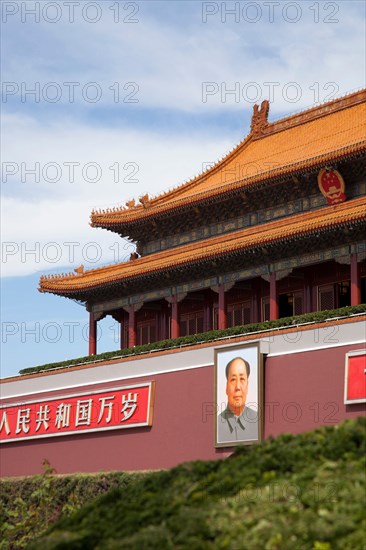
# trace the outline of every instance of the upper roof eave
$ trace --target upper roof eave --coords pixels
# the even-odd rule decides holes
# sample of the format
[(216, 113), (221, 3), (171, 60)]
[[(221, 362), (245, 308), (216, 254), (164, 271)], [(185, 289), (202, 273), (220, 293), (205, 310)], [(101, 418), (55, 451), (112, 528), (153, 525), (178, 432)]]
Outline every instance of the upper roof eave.
[(106, 229), (118, 226), (126, 228), (136, 223), (156, 218), (173, 211), (177, 211), (195, 205), (206, 203), (215, 200), (233, 193), (237, 191), (246, 191), (256, 187), (270, 184), (281, 178), (286, 177), (294, 176), (305, 170), (317, 169), (323, 166), (327, 163), (336, 162), (359, 153), (366, 152), (366, 137), (364, 140), (351, 146), (347, 146), (330, 154), (322, 155), (291, 165), (267, 171), (265, 173), (222, 185), (220, 188), (200, 193), (188, 199), (184, 200), (177, 199), (166, 204), (156, 205), (155, 207), (147, 208), (141, 207), (134, 211), (118, 210), (114, 212), (110, 211), (102, 214), (92, 213), (90, 226), (95, 227), (106, 228)]
[[(172, 190), (150, 199), (146, 195), (140, 199), (140, 204), (136, 205), (134, 201), (128, 202), (128, 208), (123, 207), (91, 212), (91, 226), (116, 230), (124, 228), (126, 230), (134, 224), (197, 204), (218, 199), (236, 190), (247, 189), (260, 185), (265, 185), (287, 175), (295, 174), (301, 170), (315, 168), (324, 163), (337, 161), (366, 149), (365, 129), (360, 123), (352, 134), (343, 129), (349, 122), (339, 117), (339, 113), (349, 108), (353, 108), (353, 124), (363, 116), (360, 110), (366, 106), (366, 90), (362, 90), (271, 123), (265, 121), (256, 134), (252, 124), (251, 133), (223, 159), (207, 171), (186, 183)], [(260, 171), (252, 176), (225, 181), (222, 177), (226, 169), (244, 154), (250, 159), (251, 151), (258, 151), (259, 142), (265, 148), (276, 148), (276, 144), (283, 143), (288, 133), (289, 139), (296, 140), (298, 135), (303, 135), (312, 123), (312, 134), (313, 148), (309, 145), (307, 154), (300, 148), (296, 158), (296, 151), (286, 163), (286, 152), (277, 154), (279, 165), (274, 168)], [(318, 152), (317, 132), (324, 127), (324, 139), (329, 141), (328, 150), (321, 154), (314, 154)], [(308, 135), (303, 140), (307, 144)], [(216, 180), (221, 173), (221, 181)]]

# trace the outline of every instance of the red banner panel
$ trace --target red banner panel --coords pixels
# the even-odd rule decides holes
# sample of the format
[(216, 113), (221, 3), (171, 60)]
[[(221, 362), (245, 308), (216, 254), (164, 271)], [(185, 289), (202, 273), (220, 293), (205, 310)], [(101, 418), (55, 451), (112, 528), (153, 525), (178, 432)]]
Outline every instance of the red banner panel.
[(345, 404), (359, 403), (366, 402), (366, 350), (361, 350), (346, 354), (345, 377), (345, 396), (344, 400)]
[(34, 402), (27, 402), (0, 407), (0, 443), (36, 438), (40, 438), (116, 429), (148, 426), (152, 426), (152, 421), (154, 390), (154, 382), (143, 384), (117, 388), (101, 392), (96, 392), (73, 395), (62, 398), (41, 400)]

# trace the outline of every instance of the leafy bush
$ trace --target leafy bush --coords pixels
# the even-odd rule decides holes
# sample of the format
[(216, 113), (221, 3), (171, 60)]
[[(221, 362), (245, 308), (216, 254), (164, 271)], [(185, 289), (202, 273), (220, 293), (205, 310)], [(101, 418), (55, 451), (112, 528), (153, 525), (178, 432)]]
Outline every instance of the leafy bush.
[[(365, 526), (364, 512), (366, 488), (365, 484), (366, 418), (359, 419), (295, 436), (286, 434), (252, 447), (240, 447), (226, 460), (187, 463), (170, 470), (130, 476), (123, 473), (112, 491), (91, 501), (70, 516), (65, 515), (42, 536), (30, 544), (30, 550), (120, 549), (141, 550), (229, 549), (300, 550), (363, 550)], [(61, 484), (52, 488), (53, 497), (63, 509), (70, 494), (63, 485), (73, 477), (59, 478)]]
[(1, 490), (0, 509), (0, 549), (5, 550), (19, 548), (25, 548), (34, 537), (46, 530), (49, 525), (57, 520), (61, 514), (66, 517), (73, 513), (86, 503), (114, 488), (123, 488), (128, 484), (134, 482), (137, 475), (118, 472), (102, 473), (93, 475), (79, 474), (58, 477), (46, 459), (43, 464), (45, 473), (32, 477), (1, 480), (0, 485)]
[(31, 374), (46, 370), (54, 369), (99, 361), (152, 352), (158, 350), (171, 349), (188, 345), (193, 345), (199, 343), (214, 341), (222, 338), (248, 334), (273, 329), (278, 329), (289, 326), (313, 322), (323, 322), (328, 319), (340, 317), (345, 317), (366, 312), (366, 304), (361, 305), (341, 308), (335, 310), (319, 311), (292, 317), (283, 318), (276, 320), (250, 324), (233, 327), (223, 330), (216, 330), (189, 336), (182, 337), (175, 339), (170, 339), (149, 344), (98, 354), (93, 356), (89, 356), (27, 368), (20, 370), (20, 374)]

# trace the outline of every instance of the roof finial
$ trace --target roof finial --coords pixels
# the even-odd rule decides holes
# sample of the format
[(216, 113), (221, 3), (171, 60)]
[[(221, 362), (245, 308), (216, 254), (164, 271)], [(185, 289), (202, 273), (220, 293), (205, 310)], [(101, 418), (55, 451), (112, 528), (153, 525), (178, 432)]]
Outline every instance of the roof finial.
[(130, 208), (134, 208), (135, 206), (135, 199), (130, 199), (132, 200), (129, 200), (125, 203), (127, 208), (130, 209)]
[(262, 101), (260, 109), (256, 103), (253, 108), (253, 113), (251, 123), (251, 134), (255, 137), (259, 137), (263, 135), (265, 129), (268, 125), (269, 104), (269, 100)]
[(82, 275), (84, 272), (84, 266), (82, 263), (80, 266), (74, 269), (74, 272), (79, 275)]
[(139, 202), (141, 203), (144, 208), (148, 208), (150, 205), (149, 195), (147, 194), (145, 194), (145, 195), (139, 198)]

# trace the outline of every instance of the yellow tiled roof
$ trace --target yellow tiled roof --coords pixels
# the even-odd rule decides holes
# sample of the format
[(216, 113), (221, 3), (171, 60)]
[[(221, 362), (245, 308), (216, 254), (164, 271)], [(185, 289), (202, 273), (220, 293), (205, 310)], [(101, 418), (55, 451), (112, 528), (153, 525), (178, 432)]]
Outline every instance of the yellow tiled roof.
[(240, 250), (253, 249), (288, 239), (300, 239), (304, 236), (353, 221), (362, 220), (366, 221), (366, 197), (362, 197), (333, 206), (329, 206), (313, 211), (303, 213), (268, 223), (254, 226), (230, 233), (207, 239), (139, 258), (132, 261), (86, 271), (81, 274), (58, 275), (41, 277), (39, 291), (67, 295), (82, 291), (83, 292), (114, 283), (127, 281), (170, 269), (199, 262)]
[(260, 137), (251, 134), (223, 160), (205, 173), (172, 191), (151, 199), (142, 200), (143, 204), (132, 205), (128, 208), (123, 207), (107, 211), (93, 212), (91, 216), (92, 225), (104, 227), (134, 222), (148, 218), (160, 213), (165, 212), (231, 191), (237, 188), (244, 189), (254, 184), (312, 167), (321, 166), (354, 153), (366, 150), (366, 90), (364, 90), (267, 125)]

